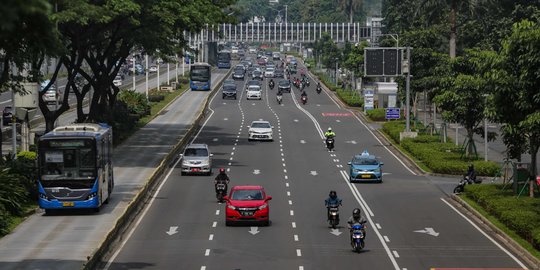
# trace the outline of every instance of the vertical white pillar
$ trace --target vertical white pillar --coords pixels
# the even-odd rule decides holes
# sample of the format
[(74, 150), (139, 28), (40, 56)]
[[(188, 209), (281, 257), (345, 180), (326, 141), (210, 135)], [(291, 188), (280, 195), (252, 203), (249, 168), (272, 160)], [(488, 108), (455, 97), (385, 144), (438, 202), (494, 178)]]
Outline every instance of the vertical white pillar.
[(306, 24), (302, 23), (302, 41), (305, 42), (305, 25)]
[(333, 39), (333, 23), (331, 23), (331, 30), (330, 31), (331, 39)]
[(146, 68), (145, 77), (146, 77), (145, 84), (145, 92), (147, 100), (148, 100), (149, 84), (149, 79), (148, 64), (149, 66), (148, 59), (148, 55), (145, 55), (145, 64)]
[(167, 63), (167, 85), (170, 85), (170, 65), (171, 64)]

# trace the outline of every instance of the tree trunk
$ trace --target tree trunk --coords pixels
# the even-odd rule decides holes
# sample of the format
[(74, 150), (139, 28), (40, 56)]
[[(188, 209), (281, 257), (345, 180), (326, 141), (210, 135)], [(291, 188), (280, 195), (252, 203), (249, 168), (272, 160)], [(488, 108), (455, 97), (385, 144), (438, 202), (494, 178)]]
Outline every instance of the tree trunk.
[(467, 137), (468, 143), (466, 149), (465, 148), (466, 153), (466, 157), (469, 159), (473, 156), (473, 152), (477, 152), (475, 150), (475, 146), (474, 137), (473, 139), (474, 132), (472, 128), (468, 128), (467, 131)]
[(450, 45), (449, 43), (450, 49), (450, 58), (453, 58), (452, 59), (456, 57), (456, 47), (457, 31), (456, 20), (457, 4), (457, 0), (453, 0), (451, 4), (450, 23), (450, 28), (451, 26), (450, 33)]

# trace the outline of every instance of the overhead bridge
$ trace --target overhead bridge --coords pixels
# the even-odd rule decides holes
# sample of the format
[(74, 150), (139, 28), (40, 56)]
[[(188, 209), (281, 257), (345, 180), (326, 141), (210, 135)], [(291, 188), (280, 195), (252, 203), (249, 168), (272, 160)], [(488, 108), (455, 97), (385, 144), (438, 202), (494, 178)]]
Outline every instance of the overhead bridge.
[(367, 27), (360, 23), (241, 23), (237, 24), (226, 24), (207, 26), (206, 29), (197, 35), (190, 36), (189, 39), (195, 39), (192, 41), (215, 42), (223, 41), (228, 42), (277, 42), (281, 43), (285, 42), (304, 43), (314, 42), (322, 37), (323, 33), (328, 33), (334, 42), (338, 43), (347, 41), (352, 43), (356, 43), (367, 39), (371, 39), (372, 31), (372, 27)]

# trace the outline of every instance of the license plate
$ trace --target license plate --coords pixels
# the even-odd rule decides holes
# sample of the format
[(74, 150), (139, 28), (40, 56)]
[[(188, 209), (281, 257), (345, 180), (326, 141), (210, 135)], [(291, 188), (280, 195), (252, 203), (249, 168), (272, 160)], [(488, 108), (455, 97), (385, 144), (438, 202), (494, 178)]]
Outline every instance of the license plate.
[(363, 174), (362, 173), (361, 178), (370, 178), (372, 177), (368, 174)]
[(63, 207), (73, 207), (74, 206), (74, 202), (64, 202), (62, 203)]
[(201, 170), (198, 168), (192, 168), (191, 171), (194, 172), (198, 172)]
[(243, 212), (242, 215), (245, 216), (252, 216), (253, 214), (253, 212), (249, 211), (245, 212)]

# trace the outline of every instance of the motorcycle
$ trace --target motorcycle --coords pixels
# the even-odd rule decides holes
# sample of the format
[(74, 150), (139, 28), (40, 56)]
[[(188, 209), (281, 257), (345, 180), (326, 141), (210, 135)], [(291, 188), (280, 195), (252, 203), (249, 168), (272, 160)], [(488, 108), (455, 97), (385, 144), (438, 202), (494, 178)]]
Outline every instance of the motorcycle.
[(280, 104), (281, 106), (282, 102), (282, 98), (283, 100), (282, 96), (278, 95), (276, 97), (278, 104)]
[(332, 152), (334, 148), (334, 138), (332, 137), (327, 137), (326, 140), (326, 145), (329, 152)]
[(304, 106), (307, 102), (307, 96), (301, 96), (301, 101)]
[(466, 185), (469, 184), (479, 184), (483, 181), (482, 180), (478, 178), (474, 179), (475, 180), (468, 178), (470, 177), (466, 175), (459, 181), (458, 185), (454, 188), (453, 193), (458, 194), (464, 191)]
[(319, 94), (320, 94), (322, 90), (322, 88), (321, 87), (317, 87), (316, 91), (318, 95)]
[(334, 229), (336, 229), (336, 226), (339, 225), (339, 211), (338, 213), (339, 207), (337, 204), (330, 204), (332, 205), (328, 205), (327, 210), (328, 208), (328, 221), (330, 226)]
[(275, 85), (273, 81), (271, 81), (270, 83), (269, 81), (269, 86), (272, 91)]
[(354, 251), (358, 253), (364, 248), (365, 244), (364, 240), (365, 236), (364, 229), (365, 231), (365, 226), (362, 224), (356, 224), (351, 227), (351, 233), (352, 231), (351, 238), (351, 245)]
[(223, 197), (226, 196), (227, 191), (227, 187), (226, 184), (222, 183), (217, 183), (215, 187), (216, 189), (216, 197), (218, 201), (218, 202), (223, 203), (224, 201)]
[(310, 85), (310, 83), (308, 79), (306, 79), (305, 82), (306, 87), (309, 87)]

